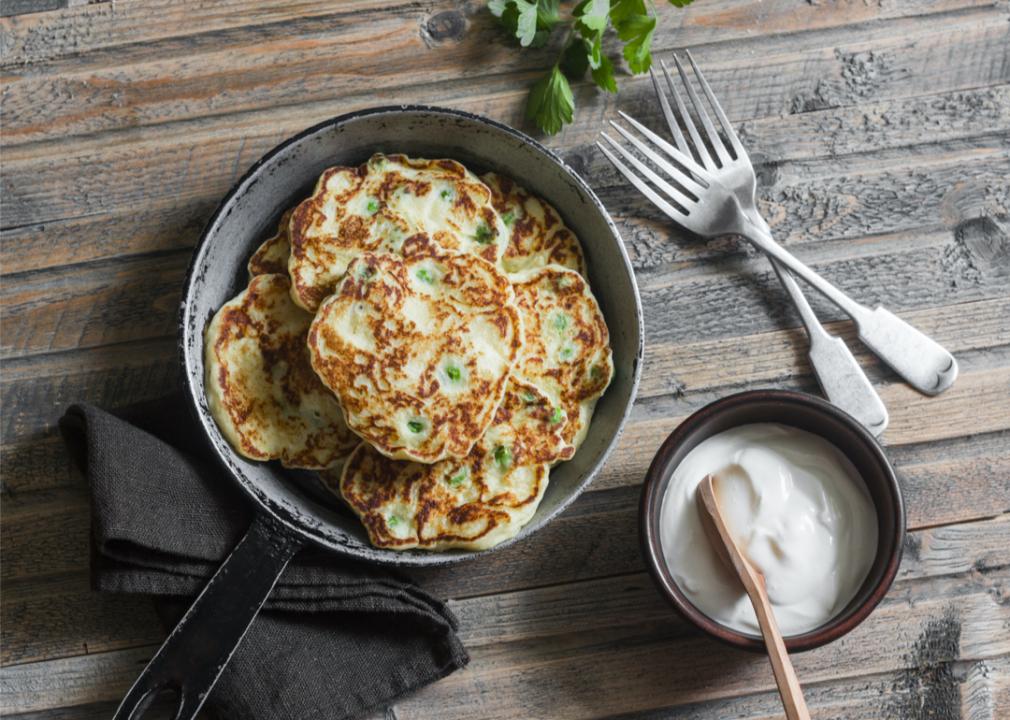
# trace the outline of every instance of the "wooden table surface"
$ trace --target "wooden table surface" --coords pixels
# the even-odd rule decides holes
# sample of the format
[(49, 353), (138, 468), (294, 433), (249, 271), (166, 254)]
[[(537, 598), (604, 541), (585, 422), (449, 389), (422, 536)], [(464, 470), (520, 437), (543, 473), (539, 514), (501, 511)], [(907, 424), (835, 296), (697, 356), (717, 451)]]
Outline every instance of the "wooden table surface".
[[(176, 384), (176, 307), (191, 248), (215, 204), (248, 166), (281, 139), (324, 118), (376, 104), (422, 102), (471, 110), (528, 130), (521, 116), (526, 86), (553, 59), (550, 49), (517, 53), (505, 43), (480, 2), (303, 0), (275, 6), (253, 0), (75, 2), (64, 0), (12, 0), (0, 22), (3, 73), (2, 415), (2, 703), (6, 712), (47, 719), (106, 717), (163, 637), (147, 598), (91, 593), (88, 581), (88, 495), (54, 431), (56, 418), (74, 400), (113, 406), (161, 394)], [(909, 537), (899, 577), (884, 602), (861, 627), (839, 642), (794, 658), (814, 715), (821, 718), (1008, 718), (1010, 707), (1010, 13), (1007, 0), (700, 0), (684, 11), (658, 2), (662, 16), (654, 47), (658, 58), (691, 46), (758, 165), (763, 209), (777, 235), (801, 258), (858, 298), (886, 303), (956, 352), (962, 373), (953, 389), (934, 400), (919, 396), (863, 351), (856, 350), (891, 411), (884, 442), (898, 469), (908, 508)], [(394, 705), (387, 718), (764, 718), (781, 712), (766, 659), (722, 647), (694, 632), (664, 604), (645, 573), (638, 551), (636, 505), (643, 473), (660, 441), (686, 415), (720, 396), (752, 387), (815, 389), (796, 318), (762, 257), (730, 240), (703, 241), (675, 230), (611, 171), (590, 143), (619, 108), (658, 123), (648, 79), (623, 77), (617, 98), (577, 85), (577, 123), (547, 142), (590, 181), (617, 220), (637, 272), (646, 318), (646, 361), (639, 398), (618, 449), (591, 489), (543, 533), (480, 564), (416, 574), (429, 590), (452, 601), (473, 659), (468, 668)], [(851, 328), (833, 308), (815, 302), (832, 329), (851, 339)]]

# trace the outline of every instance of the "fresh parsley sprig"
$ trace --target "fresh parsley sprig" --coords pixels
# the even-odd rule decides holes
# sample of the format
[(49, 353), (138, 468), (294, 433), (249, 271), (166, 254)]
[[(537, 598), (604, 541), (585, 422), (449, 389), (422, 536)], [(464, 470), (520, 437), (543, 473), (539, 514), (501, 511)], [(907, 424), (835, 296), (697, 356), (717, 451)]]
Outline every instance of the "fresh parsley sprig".
[[(567, 27), (567, 35), (560, 54), (553, 66), (530, 89), (525, 113), (543, 132), (554, 135), (574, 119), (575, 103), (570, 82), (583, 78), (588, 70), (594, 83), (606, 92), (617, 93), (614, 62), (603, 51), (603, 38), (609, 26), (623, 43), (623, 56), (633, 74), (646, 73), (652, 65), (651, 44), (657, 21), (654, 9), (651, 13), (644, 0), (583, 0), (574, 7), (568, 20), (562, 20), (559, 0), (488, 0), (488, 8), (511, 36), (518, 40), (521, 47), (541, 47), (547, 44), (553, 32), (560, 27)], [(667, 0), (672, 6), (686, 7), (693, 0)]]

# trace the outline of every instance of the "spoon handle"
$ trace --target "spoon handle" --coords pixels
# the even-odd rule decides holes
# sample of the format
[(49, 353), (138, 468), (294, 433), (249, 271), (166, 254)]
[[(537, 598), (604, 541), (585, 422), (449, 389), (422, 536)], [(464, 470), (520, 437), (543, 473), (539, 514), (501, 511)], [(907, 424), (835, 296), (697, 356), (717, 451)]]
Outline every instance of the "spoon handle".
[(702, 522), (708, 534), (715, 550), (735, 570), (751, 601), (763, 636), (778, 689), (788, 720), (810, 720), (810, 715), (804, 699), (800, 685), (772, 611), (762, 575), (757, 571), (739, 548), (722, 515), (716, 494), (713, 475), (707, 475), (697, 488), (697, 498), (702, 514)]
[(763, 578), (759, 573), (754, 573), (753, 582), (745, 585), (756, 614), (764, 639), (778, 689), (788, 720), (810, 720), (810, 715), (797, 677), (771, 609)]

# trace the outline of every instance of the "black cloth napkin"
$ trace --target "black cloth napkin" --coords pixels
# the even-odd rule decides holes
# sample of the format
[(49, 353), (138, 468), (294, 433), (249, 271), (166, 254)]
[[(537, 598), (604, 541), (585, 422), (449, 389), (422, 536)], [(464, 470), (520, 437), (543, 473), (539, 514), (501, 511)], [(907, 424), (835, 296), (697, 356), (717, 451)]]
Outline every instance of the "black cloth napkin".
[[(319, 549), (303, 550), (289, 565), (208, 699), (207, 706), (218, 717), (229, 720), (296, 720), (353, 718), (389, 704), (393, 699), (462, 668), (469, 659), (456, 634), (456, 619), (444, 604), (387, 570), (351, 562)], [(156, 595), (160, 617), (169, 628), (251, 524), (253, 513), (248, 500), (214, 460), (181, 393), (109, 413), (90, 405), (73, 405), (58, 424), (72, 454), (90, 484), (92, 499), (92, 580), (96, 590)]]

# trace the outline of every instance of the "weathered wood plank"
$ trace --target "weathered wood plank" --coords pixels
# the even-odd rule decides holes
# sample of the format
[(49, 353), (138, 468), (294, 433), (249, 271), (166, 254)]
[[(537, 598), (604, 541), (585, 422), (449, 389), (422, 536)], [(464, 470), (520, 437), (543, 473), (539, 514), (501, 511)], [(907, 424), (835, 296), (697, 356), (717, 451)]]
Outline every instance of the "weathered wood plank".
[[(934, 695), (930, 678), (906, 669), (891, 673), (867, 675), (804, 685), (804, 691), (814, 717), (819, 719), (880, 720), (882, 711), (892, 718), (914, 718)], [(939, 665), (942, 682), (937, 688), (960, 705), (960, 713), (948, 715), (969, 720), (1002, 720), (997, 713), (1010, 693), (1010, 659), (1003, 656), (993, 659), (970, 661), (944, 662)], [(691, 704), (673, 706), (637, 713), (622, 713), (610, 716), (606, 720), (700, 720), (706, 718), (737, 718), (741, 720), (780, 720), (781, 703), (777, 692), (764, 692)], [(9, 716), (14, 720), (104, 720), (114, 713), (117, 701), (46, 710)], [(171, 705), (164, 703), (152, 708), (147, 715), (156, 720), (168, 720)], [(378, 713), (366, 720), (396, 720), (395, 711)]]
[[(1000, 432), (1010, 428), (1010, 414), (1006, 410), (1010, 401), (1010, 370), (1002, 369), (989, 372), (963, 373), (953, 388), (945, 394), (927, 401), (905, 385), (897, 382), (876, 388), (890, 411), (890, 424), (882, 438), (889, 446), (931, 442), (962, 436), (967, 433)], [(656, 450), (669, 433), (690, 413), (725, 393), (686, 392), (680, 397), (659, 398), (652, 402), (640, 402), (605, 469), (595, 484), (597, 488), (633, 485), (641, 481)], [(766, 387), (783, 386), (775, 381), (760, 383)], [(970, 425), (963, 418), (971, 418)]]
[(5, 283), (0, 295), (5, 308), (6, 330), (4, 334), (2, 355), (8, 357), (80, 347), (95, 347), (131, 340), (162, 338), (172, 334), (177, 324), (178, 306), (183, 280), (189, 261), (189, 250), (163, 255), (149, 256), (108, 264), (101, 263), (61, 268), (29, 275), (24, 283), (13, 280)]
[(0, 480), (0, 490), (3, 503), (7, 503), (22, 493), (43, 492), (49, 490), (80, 485), (80, 478), (75, 478), (65, 452), (63, 442), (53, 431), (45, 435), (37, 435), (12, 444), (5, 444), (0, 447), (3, 463), (3, 476)]
[[(495, 644), (475, 648), (471, 667), (397, 705), (399, 718), (428, 717), (434, 707), (442, 718), (471, 717), (477, 703), (482, 716), (491, 718), (599, 716), (734, 696), (774, 688), (765, 658), (716, 647), (708, 638), (681, 636), (675, 629), (654, 624), (613, 631), (577, 632), (540, 641)], [(977, 586), (941, 579), (899, 589), (898, 597), (883, 605), (844, 641), (793, 657), (800, 677), (811, 684), (855, 673), (865, 674), (921, 664), (917, 646), (934, 643), (933, 663), (989, 658), (1010, 652), (1010, 641), (1001, 630), (1010, 612), (988, 589), (1005, 581), (1005, 574), (980, 580)], [(902, 589), (910, 591), (908, 598), (900, 598)]]
[[(914, 145), (922, 149), (909, 156), (909, 164), (919, 165), (926, 152), (935, 163), (938, 143), (985, 135), (1010, 124), (1010, 86), (917, 97), (750, 121), (739, 128), (761, 170), (763, 199), (781, 237), (791, 243), (815, 242), (824, 232), (829, 238), (838, 231), (824, 215), (826, 203), (792, 215), (797, 209), (775, 199), (775, 185), (789, 175), (788, 168), (779, 168), (785, 161), (829, 157), (834, 153), (865, 153)], [(211, 197), (185, 205), (161, 207), (162, 198), (153, 198), (139, 218), (134, 208), (45, 223), (35, 223), (4, 231), (0, 238), (0, 264), (5, 274), (117, 256), (177, 249), (192, 246), (218, 198)], [(644, 269), (717, 252), (718, 244), (710, 251), (707, 244), (681, 243), (670, 237), (670, 224), (652, 214), (639, 218), (630, 207), (619, 219), (634, 264)], [(927, 202), (914, 207), (913, 219), (954, 227), (987, 211), (998, 215), (995, 198), (985, 198), (985, 183), (978, 182), (944, 194), (939, 203)], [(603, 170), (595, 157), (581, 146), (593, 139), (588, 130), (575, 136), (570, 133), (560, 148), (569, 153), (568, 160), (596, 176)], [(653, 126), (662, 127), (652, 103), (643, 102), (641, 110), (633, 108), (634, 113)], [(867, 117), (890, 129), (886, 132), (868, 131)], [(943, 188), (945, 177), (932, 179), (931, 186)], [(889, 221), (892, 225), (905, 214), (894, 213)], [(880, 170), (876, 164), (867, 164), (866, 171)], [(54, 243), (61, 251), (53, 253)]]
[[(963, 718), (973, 720), (998, 720), (999, 694), (1010, 686), (1010, 660), (1004, 656), (991, 660), (943, 663), (931, 666), (929, 671), (938, 677), (907, 670), (892, 674), (863, 676), (852, 682), (803, 683), (805, 696), (815, 718), (842, 720), (879, 720), (883, 717), (902, 720), (921, 717), (922, 710), (933, 713), (932, 718)], [(636, 713), (622, 713), (607, 720), (670, 720), (706, 718), (736, 718), (740, 720), (779, 720), (782, 716), (781, 701), (776, 691), (730, 698), (724, 700), (662, 708)], [(942, 707), (933, 702), (937, 697), (942, 698)]]
[[(671, 394), (679, 395), (689, 390), (705, 390), (736, 385), (744, 386), (776, 379), (808, 377), (812, 374), (806, 352), (808, 342), (804, 330), (797, 327), (786, 330), (775, 330), (743, 336), (733, 336), (710, 341), (665, 343), (648, 343), (638, 398), (648, 398)], [(903, 312), (903, 318), (939, 341), (953, 353), (1010, 344), (1010, 329), (1005, 321), (1010, 314), (1010, 296), (922, 310)], [(845, 340), (858, 360), (874, 379), (892, 379), (876, 357), (858, 341), (853, 324), (848, 321), (824, 323), (827, 330)]]
[[(75, 2), (75, 0), (5, 0), (0, 7), (0, 16), (6, 17), (34, 13), (40, 13), (59, 9), (67, 7), (71, 2)], [(80, 0), (76, 0), (75, 4), (80, 4)]]
[[(77, 55), (48, 69), (31, 65), (8, 68), (9, 92), (4, 101), (8, 142), (36, 141), (60, 135), (87, 133), (295, 104), (310, 98), (315, 102), (366, 98), (377, 90), (409, 96), (420, 91), (458, 97), (462, 84), (480, 80), (484, 90), (507, 90), (554, 61), (555, 48), (516, 54), (503, 40), (493, 18), (478, 5), (467, 12), (444, 5), (441, 20), (436, 10), (414, 5), (292, 19), (281, 26), (259, 25), (170, 39), (150, 45), (128, 46), (104, 53)], [(768, 45), (781, 48), (782, 29), (803, 26), (803, 34), (820, 39), (819, 48), (846, 45), (836, 34), (859, 27), (859, 41), (915, 34), (914, 28), (925, 28), (921, 12), (948, 11), (940, 22), (954, 35), (973, 22), (994, 21), (999, 12), (971, 0), (961, 3), (943, 0), (930, 7), (900, 4), (884, 14), (894, 17), (890, 21), (851, 25), (867, 19), (845, 5), (803, 10), (817, 20), (807, 25), (781, 23), (782, 14), (796, 15), (798, 8), (787, 0), (736, 7), (725, 1), (682, 11), (663, 7), (669, 30), (658, 34), (653, 45), (655, 52), (686, 45), (733, 45), (738, 54), (759, 53), (768, 58)], [(822, 83), (798, 87), (788, 109), (804, 110), (824, 107), (847, 94), (842, 73), (830, 73)], [(421, 57), (426, 67), (422, 82), (412, 72)], [(888, 73), (871, 72), (876, 83), (889, 83)], [(864, 60), (855, 56), (845, 61), (855, 66), (857, 75)], [(791, 51), (806, 46), (790, 33)], [(828, 66), (842, 59), (825, 56), (820, 60)], [(481, 63), (468, 62), (479, 51)], [(865, 97), (866, 87), (859, 87), (857, 95)]]
[(5, 582), (5, 599), (0, 609), (3, 625), (0, 665), (4, 666), (55, 658), (99, 653), (160, 643), (165, 636), (150, 599), (144, 596), (91, 592), (88, 572), (77, 572), (38, 584), (28, 586), (14, 582)]
[[(164, 340), (41, 357), (30, 361), (7, 362), (2, 385), (6, 403), (4, 419), (5, 493), (12, 495), (72, 484), (61, 446), (53, 432), (55, 421), (71, 402), (82, 401), (108, 407), (157, 396), (176, 384), (178, 375), (173, 338)], [(795, 387), (797, 380), (808, 389), (814, 389), (809, 379), (759, 362), (755, 371), (746, 353), (738, 356), (718, 345), (701, 344), (695, 352), (710, 364), (729, 367), (728, 374), (718, 371), (703, 375), (700, 370), (689, 371), (687, 383), (677, 390), (676, 379), (668, 383), (670, 396), (646, 402), (644, 393), (613, 456), (593, 487), (606, 488), (639, 483), (658, 444), (685, 416), (708, 401), (719, 390), (766, 386)], [(892, 425), (884, 437), (891, 446), (935, 441), (969, 432), (998, 432), (1010, 424), (1001, 403), (1007, 400), (1005, 369), (987, 366), (996, 355), (990, 351), (961, 360), (966, 373), (949, 393), (925, 402), (923, 418), (917, 418), (920, 398), (893, 380), (880, 388), (892, 412)], [(970, 412), (982, 423), (969, 426), (948, 422), (948, 418), (961, 411)], [(965, 318), (973, 318), (972, 308), (965, 308)], [(734, 381), (733, 366), (744, 381)], [(943, 341), (958, 349), (947, 337), (937, 334)], [(676, 374), (676, 365), (660, 365), (656, 368), (668, 367)], [(915, 457), (904, 457), (907, 462), (916, 462)], [(994, 342), (1005, 342), (996, 334)]]
[[(56, 422), (70, 404), (77, 402), (89, 402), (110, 408), (159, 396), (179, 386), (180, 379), (174, 339), (164, 339), (150, 343), (106, 346), (77, 358), (82, 364), (60, 367), (60, 360), (53, 356), (37, 368), (41, 374), (33, 379), (28, 369), (15, 361), (4, 363), (4, 378), (0, 383), (5, 399), (11, 402), (5, 408), (2, 427), (5, 446), (23, 443), (28, 440), (41, 439), (54, 432)], [(48, 375), (44, 369), (47, 364), (53, 372)]]
[[(114, 715), (119, 703), (118, 699), (112, 701), (46, 709), (38, 711), (4, 716), (16, 720), (107, 720)], [(169, 698), (162, 700), (156, 700), (149, 709), (145, 710), (144, 716), (145, 720), (174, 720), (177, 705)], [(204, 709), (198, 716), (198, 720), (214, 720)], [(383, 720), (381, 716), (367, 720)]]
[(139, 215), (135, 212), (100, 213), (71, 219), (28, 225), (0, 232), (0, 265), (3, 275), (129, 256), (182, 250), (193, 247), (220, 197), (178, 206), (161, 207), (153, 203)]
[(142, 647), (127, 650), (48, 661), (0, 669), (0, 690), (5, 698), (5, 711), (10, 713), (29, 712), (120, 699), (148, 662), (156, 647)]
[[(834, 247), (836, 253), (873, 252), (875, 246), (917, 246), (927, 243), (952, 243), (945, 270), (953, 283), (974, 280), (975, 271), (987, 268), (1004, 274), (1008, 263), (1002, 247), (1010, 242), (1010, 193), (1002, 179), (1010, 170), (1010, 152), (1005, 139), (992, 138), (990, 148), (962, 147), (945, 151), (936, 146), (901, 149), (900, 165), (887, 167), (879, 153), (864, 156), (778, 164), (758, 191), (760, 208), (779, 240), (795, 249), (817, 246), (826, 254)], [(684, 264), (733, 258), (739, 243), (728, 238), (703, 241), (678, 228), (605, 168), (593, 177), (602, 200), (619, 221), (632, 261), (647, 285), (652, 274), (660, 274), (660, 283), (677, 276)], [(985, 256), (978, 268), (969, 267), (976, 254)], [(618, 185), (606, 186), (606, 178), (611, 176)], [(746, 248), (751, 257), (758, 255), (750, 248)]]
[[(635, 571), (643, 567), (639, 556), (637, 523), (639, 491), (637, 487), (590, 492), (578, 500), (571, 510), (526, 542), (498, 554), (480, 566), (474, 564), (465, 578), (449, 569), (416, 570), (416, 577), (439, 594), (453, 597), (493, 593), (554, 583), (574, 581)], [(958, 463), (956, 467), (979, 484), (978, 491), (960, 492), (955, 479), (945, 476), (942, 466), (934, 468), (911, 467), (906, 482), (902, 473), (910, 528), (929, 524), (935, 518), (949, 518), (951, 513), (943, 507), (944, 503), (965, 509), (974, 505), (975, 517), (987, 517), (1005, 511), (1010, 505), (1010, 491), (993, 478), (1005, 477), (1006, 461), (997, 457), (991, 460), (996, 476), (988, 474), (987, 459), (971, 469), (971, 463)], [(963, 496), (966, 505), (959, 505)], [(989, 503), (984, 502), (988, 491)]]
[[(2, 425), (7, 446), (44, 434), (70, 402), (86, 401), (108, 406), (150, 398), (176, 385), (177, 377), (175, 338), (167, 337), (144, 342), (98, 347), (90, 350), (6, 361), (1, 385), (8, 399)], [(640, 436), (663, 437), (677, 420), (711, 399), (714, 390), (769, 385), (789, 387), (796, 379), (813, 389), (799, 356), (801, 345), (784, 345), (796, 335), (796, 331), (757, 334), (768, 342), (750, 343), (743, 327), (735, 337), (729, 330), (720, 341), (648, 343), (646, 355), (650, 374), (640, 398), (656, 398), (668, 393), (673, 398), (651, 410), (643, 408), (636, 412), (632, 427), (639, 421), (647, 422)], [(1007, 343), (1004, 318), (1005, 298), (988, 301), (915, 312), (909, 318), (961, 355), (964, 369), (979, 371), (974, 380), (959, 381), (953, 392), (928, 402), (930, 412), (964, 397), (970, 403), (986, 392), (987, 370), (996, 355), (984, 352), (975, 359), (965, 351), (988, 346), (998, 347)], [(939, 439), (957, 431), (954, 427), (926, 422), (918, 436), (914, 427), (900, 424), (906, 403), (915, 400), (915, 395), (903, 390), (887, 370), (870, 364), (869, 371), (888, 386), (882, 390), (896, 418), (886, 436), (891, 443), (919, 442), (926, 438)], [(165, 301), (162, 322), (169, 333), (174, 330), (174, 303)], [(617, 475), (640, 475), (637, 464), (630, 472), (623, 468), (620, 452), (611, 465)], [(671, 319), (680, 325), (689, 321), (691, 304), (684, 297), (672, 307), (685, 307), (685, 314)], [(621, 446), (634, 447), (639, 433), (628, 433)], [(997, 398), (1001, 397), (999, 369), (992, 378)], [(989, 429), (999, 429), (998, 412), (990, 413)], [(984, 333), (962, 332), (971, 319)], [(764, 351), (779, 358), (773, 362), (764, 362)], [(723, 307), (742, 307), (733, 298)], [(996, 324), (992, 334), (985, 334), (990, 323)], [(698, 323), (712, 321), (702, 313)], [(983, 398), (979, 409), (991, 407)], [(761, 329), (754, 323), (750, 329), (756, 333)], [(639, 459), (648, 453), (638, 450)]]
[[(31, 176), (38, 171), (36, 160), (47, 153), (44, 147), (8, 148), (6, 189), (9, 198), (5, 224), (17, 226), (111, 210), (126, 203), (135, 206), (139, 198), (171, 197), (179, 202), (197, 197), (220, 197), (240, 170), (285, 136), (319, 119), (375, 102), (371, 94), (357, 104), (350, 96), (342, 96), (339, 109), (317, 113), (310, 106), (297, 113), (288, 109), (230, 118), (202, 127), (179, 126), (133, 131), (113, 141), (107, 138), (83, 139), (69, 148), (65, 138), (51, 148), (61, 160), (47, 179)], [(743, 57), (738, 48), (724, 48), (725, 61), (699, 53), (715, 86), (740, 88), (724, 97), (733, 118), (747, 119), (787, 114), (794, 98), (813, 89), (813, 77), (828, 85), (851, 74), (872, 76), (873, 80), (858, 81), (859, 91), (846, 102), (840, 89), (836, 104), (847, 105), (1004, 82), (1010, 77), (992, 77), (1004, 72), (1003, 65), (988, 60), (1007, 53), (1008, 30), (1000, 24), (977, 22), (962, 32), (955, 27), (940, 33), (935, 23), (921, 22), (920, 32), (936, 34), (899, 47), (876, 48), (873, 63), (883, 63), (882, 57), (896, 57), (909, 67), (864, 67), (844, 53), (834, 55), (837, 42), (806, 55), (772, 55), (756, 65)], [(492, 109), (486, 107), (498, 91), (484, 82), (479, 98), (468, 94), (473, 88), (463, 88), (461, 97), (445, 99), (458, 106), (487, 113), (506, 122), (521, 124), (522, 92), (511, 88), (512, 80)], [(603, 127), (604, 114), (613, 115), (613, 101), (589, 106), (581, 109), (577, 126), (553, 143), (561, 144), (569, 134)], [(621, 103), (652, 95), (647, 80), (627, 81)], [(803, 89), (789, 85), (786, 78), (795, 76), (801, 67)], [(865, 42), (865, 32), (853, 32), (849, 42)], [(943, 66), (921, 68), (943, 56)], [(973, 67), (951, 67), (961, 57)], [(431, 102), (431, 91), (424, 90), (420, 100)], [(941, 53), (937, 45), (957, 44)], [(981, 70), (986, 78), (971, 77)], [(980, 69), (979, 56), (987, 60)], [(581, 94), (596, 91), (584, 87)], [(791, 35), (787, 46), (796, 45)]]
[[(853, 298), (871, 306), (881, 304), (897, 313), (1004, 297), (1007, 279), (1003, 267), (1003, 248), (992, 262), (983, 259), (955, 237), (936, 245), (892, 249), (883, 247), (879, 251), (857, 256), (842, 242), (796, 249), (795, 255)], [(655, 283), (642, 280), (640, 290), (648, 344), (661, 344), (699, 342), (787, 328), (796, 324), (791, 305), (784, 301), (781, 288), (765, 258), (739, 256), (711, 262), (711, 275), (672, 274), (659, 278)], [(809, 297), (822, 322), (842, 320), (843, 313), (812, 292)]]
[[(461, 622), (461, 637), (468, 648), (560, 635), (625, 627), (659, 621), (686, 629), (690, 626), (673, 613), (646, 573), (635, 573), (617, 577), (469, 598), (449, 603)], [(901, 567), (899, 583), (891, 594), (891, 599), (904, 597), (900, 582), (966, 573), (975, 570), (987, 572), (1010, 564), (1010, 515), (991, 520), (910, 532), (907, 552)], [(488, 617), (496, 618), (494, 624), (485, 622)]]
[[(143, 399), (174, 385), (176, 374), (174, 339), (170, 337), (158, 340), (99, 348), (79, 353), (61, 354), (5, 363), (4, 379), (7, 402), (4, 423), (6, 462), (41, 462), (40, 467), (53, 467), (51, 454), (35, 449), (27, 440), (46, 432), (69, 402), (85, 400), (108, 406)], [(799, 332), (794, 330), (773, 332), (747, 337), (728, 337), (714, 342), (650, 343), (641, 397), (702, 392), (723, 388), (772, 383), (789, 385), (789, 377), (802, 379), (807, 371), (800, 355)], [(1006, 297), (998, 299), (911, 313), (907, 317), (957, 352), (987, 345), (1006, 345)], [(612, 463), (614, 478), (639, 478), (650, 449), (633, 451), (621, 449)], [(16, 464), (22, 471), (6, 475), (5, 483), (14, 492), (27, 466)], [(672, 416), (679, 416), (697, 405), (698, 399), (673, 410)], [(627, 451), (638, 458), (626, 466), (621, 459)], [(896, 438), (889, 432), (892, 443), (914, 441), (908, 437)], [(634, 433), (624, 437), (628, 448), (634, 447)], [(880, 378), (881, 368), (870, 366), (871, 374)], [(666, 427), (651, 430), (658, 439)]]
[(26, 499), (16, 504), (5, 502), (0, 538), (4, 548), (4, 562), (0, 570), (0, 580), (6, 581), (21, 577), (64, 575), (89, 566), (90, 556), (89, 530), (90, 526), (89, 501), (85, 489), (46, 492), (34, 500)]
[[(70, 558), (66, 576), (6, 578), (3, 612), (3, 647), (0, 664), (14, 664), (75, 655), (82, 651), (96, 653), (160, 641), (161, 633), (147, 599), (89, 592), (87, 571), (76, 569)], [(645, 573), (488, 595), (500, 588), (484, 583), (479, 589), (454, 579), (458, 570), (422, 578), (431, 589), (459, 598), (478, 591), (480, 595), (453, 602), (453, 609), (463, 619), (465, 644), (473, 646), (583, 630), (610, 628), (669, 617), (669, 608), (661, 601)], [(939, 463), (925, 469), (930, 479), (912, 487), (905, 470), (902, 474), (911, 528), (949, 520), (972, 519), (965, 508), (975, 507), (975, 517), (984, 517), (997, 508), (1010, 509), (1010, 491), (993, 494), (992, 477), (1007, 476), (1010, 460), (998, 457), (985, 473), (978, 465), (987, 461)], [(994, 568), (1009, 561), (1005, 548), (1010, 546), (1010, 515), (997, 520), (939, 527), (911, 533), (900, 578), (906, 580)], [(635, 522), (624, 512), (605, 518), (594, 528), (605, 537), (612, 533), (617, 522)], [(974, 494), (979, 500), (962, 504), (958, 519), (950, 517), (953, 499)], [(496, 617), (495, 624), (480, 623), (482, 618)], [(87, 523), (83, 502), (79, 516)], [(923, 468), (912, 468), (921, 477)], [(80, 540), (75, 532), (69, 541)]]
[(302, 19), (360, 13), (385, 8), (398, 12), (419, 7), (419, 3), (388, 0), (343, 0), (337, 5), (326, 0), (300, 0), (296, 2), (262, 2), (258, 0), (221, 0), (217, 2), (161, 0), (143, 0), (115, 8), (84, 6), (61, 12), (0, 22), (0, 30), (8, 49), (1, 67), (15, 67), (33, 64), (50, 64), (58, 58), (73, 58), (107, 49), (123, 54), (139, 47), (159, 48), (159, 41), (174, 38), (180, 39), (203, 34), (216, 34), (231, 30), (253, 29), (284, 24)]
[[(771, 680), (762, 657), (722, 648), (690, 631), (667, 609), (662, 617), (653, 592), (640, 598), (618, 593), (620, 625), (602, 628), (592, 624), (598, 616), (583, 587), (567, 588), (578, 596), (555, 599), (542, 606), (532, 597), (527, 611), (500, 617), (503, 638), (496, 642), (473, 643), (467, 635), (468, 622), (483, 623), (487, 615), (463, 615), (463, 638), (469, 643), (474, 660), (469, 668), (398, 704), (397, 717), (426, 717), (436, 707), (442, 717), (472, 717), (473, 703), (493, 689), (497, 708), (482, 710), (491, 717), (585, 716), (584, 703), (599, 701), (590, 688), (606, 689), (605, 699), (594, 715), (700, 702), (771, 690)], [(843, 642), (796, 657), (803, 677), (811, 684), (923, 665), (919, 649), (925, 641), (946, 640), (933, 650), (932, 664), (995, 658), (1010, 651), (1009, 641), (997, 631), (1010, 612), (992, 592), (1004, 579), (1005, 568), (976, 574), (967, 583), (965, 576), (930, 578), (902, 582), (869, 619)], [(101, 664), (78, 657), (19, 666), (4, 670), (5, 683), (23, 710), (104, 700), (121, 692), (128, 670), (114, 676), (115, 658), (123, 658), (133, 666), (149, 647), (92, 656), (106, 661)], [(544, 636), (518, 634), (510, 628), (546, 611), (559, 620), (564, 630)], [(46, 696), (32, 688), (32, 679), (54, 673), (76, 680)], [(560, 695), (547, 699), (532, 686), (545, 680)], [(659, 693), (653, 672), (675, 680)], [(589, 674), (593, 682), (588, 684), (575, 680), (577, 666)], [(908, 636), (908, 627), (920, 627), (918, 639)], [(647, 616), (635, 618), (643, 599)], [(580, 616), (590, 624), (571, 623)], [(577, 601), (566, 613), (567, 600)], [(606, 678), (607, 667), (614, 671), (614, 677)], [(680, 673), (660, 673), (674, 668)], [(658, 617), (648, 614), (653, 607)]]
[[(149, 0), (110, 12), (108, 8), (81, 9), (0, 23), (0, 32), (6, 33), (8, 50), (1, 67), (45, 64), (48, 70), (63, 69), (54, 60), (86, 58), (89, 63), (98, 50), (113, 50), (128, 63), (137, 46), (156, 49), (164, 56), (166, 39), (185, 39), (194, 44), (206, 35), (216, 39), (225, 31), (251, 30), (262, 33), (264, 25), (281, 35), (294, 21), (387, 8), (393, 12), (418, 11), (418, 21), (453, 11), (469, 16), (487, 14), (479, 3), (469, 7), (450, 2), (431, 3), (422, 6), (414, 2), (384, 2), (380, 0), (342, 0), (338, 7), (324, 0), (302, 0), (296, 3), (268, 3), (255, 0), (228, 0), (216, 3)], [(726, 0), (714, 0), (678, 11), (659, 6), (662, 27), (674, 30), (684, 45), (694, 45), (744, 34), (761, 34), (827, 28), (841, 24), (851, 24), (984, 7), (991, 3), (986, 0), (914, 0), (897, 4), (872, 5), (849, 2), (814, 9), (785, 2), (733, 2)], [(447, 40), (436, 33), (432, 40)], [(455, 16), (442, 22), (456, 22)], [(419, 13), (428, 9), (428, 16)]]

